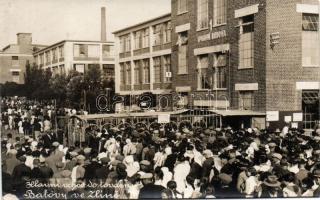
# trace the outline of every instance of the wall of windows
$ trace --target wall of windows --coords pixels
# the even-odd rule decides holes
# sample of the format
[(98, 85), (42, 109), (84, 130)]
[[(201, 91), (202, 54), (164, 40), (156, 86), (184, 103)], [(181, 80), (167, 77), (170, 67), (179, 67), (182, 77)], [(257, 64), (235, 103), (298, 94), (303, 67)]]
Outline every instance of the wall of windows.
[(88, 45), (88, 57), (99, 57), (100, 53), (99, 54), (100, 50), (100, 46), (98, 45)]
[(240, 30), (239, 51), (239, 69), (252, 68), (254, 67), (254, 15), (249, 15), (247, 16), (241, 17), (239, 20)]
[(213, 25), (215, 26), (223, 24), (225, 24), (227, 20), (227, 0), (214, 0), (213, 3)]
[(202, 29), (208, 28), (209, 21), (208, 20), (208, 0), (198, 0), (197, 3), (197, 29), (201, 30)]
[(319, 15), (315, 14), (305, 14), (305, 12), (302, 16), (302, 66), (319, 66), (319, 45), (315, 45), (319, 43), (319, 35), (318, 31), (319, 25)]

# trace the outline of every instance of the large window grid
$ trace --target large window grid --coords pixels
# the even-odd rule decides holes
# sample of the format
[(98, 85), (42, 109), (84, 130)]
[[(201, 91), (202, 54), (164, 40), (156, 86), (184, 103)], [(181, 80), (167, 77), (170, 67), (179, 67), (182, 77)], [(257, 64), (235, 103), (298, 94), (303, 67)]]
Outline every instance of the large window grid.
[(249, 15), (239, 19), (240, 25), (240, 31), (239, 50), (239, 69), (252, 68), (254, 67), (254, 15)]
[(203, 29), (208, 28), (208, 0), (198, 0), (197, 3), (197, 17), (198, 15), (197, 22), (197, 29), (199, 30)]
[(319, 15), (315, 14), (307, 14), (303, 13), (302, 18), (302, 66), (308, 67), (312, 67), (319, 66), (319, 59), (320, 61), (319, 54), (319, 45), (315, 45), (315, 44), (319, 44), (319, 36), (318, 32), (319, 26)]
[(226, 23), (227, 19), (227, 0), (214, 0), (213, 3), (214, 8), (213, 11), (213, 25), (216, 26), (221, 25)]

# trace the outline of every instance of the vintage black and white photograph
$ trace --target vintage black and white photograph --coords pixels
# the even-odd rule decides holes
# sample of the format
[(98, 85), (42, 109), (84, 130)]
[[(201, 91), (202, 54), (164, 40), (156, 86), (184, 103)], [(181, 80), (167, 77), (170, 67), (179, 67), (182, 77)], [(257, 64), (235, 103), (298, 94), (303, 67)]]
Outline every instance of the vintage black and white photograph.
[(0, 195), (3, 200), (63, 199), (67, 200), (120, 199), (185, 199), (308, 198), (320, 199), (320, 0), (0, 0), (0, 97), (1, 179)]

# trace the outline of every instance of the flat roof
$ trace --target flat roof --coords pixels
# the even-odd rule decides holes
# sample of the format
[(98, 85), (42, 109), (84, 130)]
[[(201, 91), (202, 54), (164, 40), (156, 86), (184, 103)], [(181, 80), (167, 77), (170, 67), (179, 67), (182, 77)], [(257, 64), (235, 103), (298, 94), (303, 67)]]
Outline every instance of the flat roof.
[(101, 42), (103, 41), (98, 41), (82, 40), (64, 40), (60, 41), (51, 45), (47, 46), (47, 47), (33, 53), (35, 54), (40, 53), (38, 52), (44, 51), (48, 49), (53, 47), (54, 46), (67, 42), (81, 42), (100, 43), (109, 44), (113, 44), (115, 43), (111, 41)]
[(166, 13), (166, 14), (150, 19), (146, 21), (144, 21), (140, 23), (135, 24), (121, 29), (113, 32), (111, 33), (116, 34), (129, 29), (134, 27), (149, 23), (150, 22), (154, 21), (158, 19), (167, 17), (171, 16), (171, 13)]

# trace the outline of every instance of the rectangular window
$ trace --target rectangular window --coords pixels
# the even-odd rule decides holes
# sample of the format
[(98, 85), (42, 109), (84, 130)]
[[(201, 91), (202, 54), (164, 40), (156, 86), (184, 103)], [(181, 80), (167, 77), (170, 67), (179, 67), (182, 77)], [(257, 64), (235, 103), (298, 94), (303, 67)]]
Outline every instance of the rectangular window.
[(114, 51), (113, 46), (109, 45), (102, 45), (102, 54), (103, 58), (109, 58), (113, 56), (114, 55)]
[(171, 82), (172, 80), (171, 64), (171, 57), (172, 56), (168, 55), (163, 57), (164, 59), (164, 76), (165, 78), (164, 77), (165, 82)]
[(149, 59), (145, 59), (142, 61), (143, 65), (143, 83), (145, 84), (149, 84), (150, 82), (150, 70)]
[(130, 62), (125, 63), (126, 65), (126, 85), (131, 85), (131, 67)]
[(125, 51), (125, 37), (120, 37), (120, 53), (124, 53)]
[(127, 35), (126, 38), (125, 42), (126, 40), (125, 45), (125, 52), (130, 52), (131, 50), (131, 44), (130, 35)]
[(87, 50), (86, 45), (82, 44), (75, 44), (74, 47), (74, 57), (86, 57), (87, 55)]
[(59, 48), (58, 46), (59, 52), (59, 58), (64, 58), (64, 46), (60, 46)]
[(142, 33), (142, 48), (145, 48), (149, 47), (149, 28), (147, 28), (143, 30)]
[(16, 83), (19, 83), (20, 81), (20, 72), (18, 71), (12, 71), (12, 81)]
[(197, 65), (198, 71), (198, 89), (208, 89), (212, 88), (212, 86), (213, 74), (212, 74), (210, 69), (209, 68), (209, 61), (208, 54), (203, 54), (205, 55), (200, 55), (198, 58), (198, 67)]
[(141, 82), (140, 71), (141, 65), (141, 61), (135, 61), (134, 64), (135, 64), (134, 71), (134, 76), (135, 80), (134, 81), (135, 85), (139, 85)]
[(178, 74), (187, 74), (187, 50), (188, 36), (188, 32), (187, 31), (179, 33), (178, 38), (179, 36), (178, 41), (179, 48), (178, 53)]
[(163, 41), (164, 43), (168, 43), (171, 42), (171, 30), (172, 30), (171, 26), (171, 22), (170, 21), (166, 23), (165, 22), (165, 27), (163, 35)]
[(213, 5), (214, 7), (213, 12), (214, 16), (213, 18), (213, 22), (215, 26), (218, 25), (225, 24), (227, 20), (227, 0), (214, 0)]
[(134, 33), (134, 39), (135, 45), (135, 49), (139, 49), (142, 48), (142, 36), (141, 31), (138, 31)]
[(125, 85), (125, 63), (120, 63), (120, 83), (121, 85)]
[(252, 68), (254, 67), (254, 15), (249, 15), (243, 17), (239, 19), (240, 26), (240, 31), (239, 50), (239, 69)]
[(131, 51), (131, 45), (130, 34), (126, 34), (128, 35), (122, 36), (120, 38), (120, 53), (129, 52)]
[(197, 17), (198, 15), (197, 22), (197, 26), (198, 30), (199, 30), (203, 29), (208, 28), (208, 0), (198, 0), (197, 3)]
[(95, 58), (96, 58), (100, 56), (99, 51), (100, 53), (100, 46), (98, 45), (88, 45), (88, 57)]
[(317, 31), (319, 26), (319, 15), (315, 14), (309, 14), (303, 13), (302, 18), (303, 18), (302, 21), (302, 30), (305, 31)]
[(85, 65), (83, 64), (74, 64), (74, 70), (75, 70), (80, 73), (83, 74), (84, 74), (85, 69)]
[(41, 54), (40, 57), (40, 64), (44, 64), (44, 54)]
[(58, 48), (56, 48), (52, 50), (52, 54), (53, 58), (52, 57), (53, 61), (56, 61), (58, 58), (57, 52), (58, 54), (57, 49)]
[(51, 55), (49, 51), (45, 53), (46, 57), (46, 63), (50, 63), (51, 61)]
[(154, 82), (156, 83), (160, 83), (161, 81), (161, 57), (155, 57), (154, 60)]
[(242, 110), (253, 110), (254, 106), (254, 102), (253, 93), (252, 91), (240, 91), (239, 94), (239, 109)]
[(12, 56), (12, 66), (14, 67), (18, 67), (19, 65), (19, 57), (17, 56)]
[(114, 65), (112, 64), (103, 64), (103, 70), (102, 68), (103, 74), (103, 76), (109, 78), (113, 78), (114, 76)]
[(319, 15), (315, 14), (305, 14), (305, 13), (301, 16), (303, 17), (302, 22), (302, 66), (310, 67), (319, 66), (319, 45), (315, 45), (319, 43), (319, 34), (317, 30), (318, 30), (319, 26)]
[(227, 55), (219, 52), (214, 54), (214, 59), (215, 75), (214, 88), (226, 88), (226, 71), (227, 59)]
[(187, 1), (189, 0), (178, 0), (178, 14), (180, 14), (184, 13), (188, 11), (188, 6)]
[(154, 42), (153, 46), (161, 45), (162, 41), (162, 24), (157, 24), (159, 25), (154, 26)]

